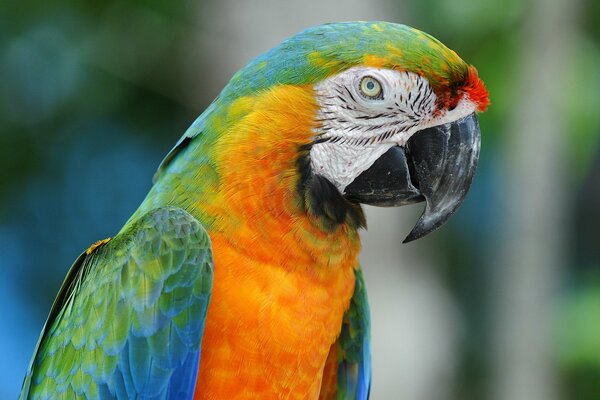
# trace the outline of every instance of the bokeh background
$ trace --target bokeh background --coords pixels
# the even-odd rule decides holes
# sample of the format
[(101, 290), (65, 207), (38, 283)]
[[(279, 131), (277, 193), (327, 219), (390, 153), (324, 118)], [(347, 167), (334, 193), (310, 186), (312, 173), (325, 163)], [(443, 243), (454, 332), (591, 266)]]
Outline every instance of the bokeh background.
[(400, 245), (421, 211), (421, 205), (395, 209), (368, 209), (369, 230), (364, 234), (363, 261), (372, 309), (374, 374), (372, 398), (420, 400), (471, 399), (516, 400), (600, 399), (600, 23), (600, 3), (595, 0), (410, 0), (346, 1), (216, 0), (169, 2), (155, 0), (135, 2), (108, 1), (0, 2), (0, 399), (15, 398), (38, 336), (53, 299), (73, 259), (92, 242), (114, 234), (142, 200), (150, 185), (154, 170), (166, 152), (240, 67), (253, 57), (304, 28), (333, 20), (385, 20), (409, 24), (433, 34), (477, 67), (491, 94), (492, 106), (480, 119), (483, 135), (481, 163), (470, 194), (459, 211), (445, 228), (413, 244)]

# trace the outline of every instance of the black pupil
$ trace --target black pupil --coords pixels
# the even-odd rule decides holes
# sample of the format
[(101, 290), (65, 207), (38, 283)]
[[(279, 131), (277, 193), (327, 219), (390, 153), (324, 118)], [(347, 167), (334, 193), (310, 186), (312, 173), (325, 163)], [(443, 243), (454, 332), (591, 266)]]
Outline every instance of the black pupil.
[(374, 82), (370, 81), (368, 81), (366, 85), (368, 87), (366, 88), (370, 90), (374, 89), (375, 85)]

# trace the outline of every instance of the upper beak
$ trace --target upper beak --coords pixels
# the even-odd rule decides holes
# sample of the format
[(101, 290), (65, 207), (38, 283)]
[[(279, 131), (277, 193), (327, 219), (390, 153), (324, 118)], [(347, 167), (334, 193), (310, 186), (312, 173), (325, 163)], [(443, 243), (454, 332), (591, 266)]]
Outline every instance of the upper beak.
[(394, 146), (383, 155), (368, 169), (363, 172), (345, 189), (344, 194), (348, 199), (362, 203), (379, 206), (398, 206), (425, 201), (426, 207), (418, 222), (403, 242), (406, 243), (422, 237), (435, 230), (445, 223), (462, 203), (469, 189), (477, 167), (480, 149), (480, 130), (476, 115), (474, 113), (459, 120), (420, 131), (412, 135), (404, 147)]

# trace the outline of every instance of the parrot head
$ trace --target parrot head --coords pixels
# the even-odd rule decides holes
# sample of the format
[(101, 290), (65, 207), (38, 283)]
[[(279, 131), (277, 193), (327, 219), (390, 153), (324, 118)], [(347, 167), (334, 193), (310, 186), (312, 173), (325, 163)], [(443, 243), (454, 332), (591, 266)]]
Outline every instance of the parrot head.
[[(287, 112), (294, 114), (301, 106), (295, 98), (273, 91), (282, 87), (300, 88), (311, 93), (311, 125), (303, 129), (311, 132), (296, 143), (297, 189), (307, 212), (326, 215), (331, 227), (350, 219), (358, 225), (365, 224), (360, 204), (380, 206), (397, 206), (426, 201), (424, 213), (404, 242), (417, 239), (436, 229), (449, 219), (464, 200), (477, 166), (480, 144), (480, 133), (476, 113), (485, 110), (489, 102), (487, 92), (474, 67), (466, 63), (453, 51), (428, 34), (404, 25), (382, 22), (348, 22), (317, 26), (292, 37), (254, 60), (236, 74), (211, 106), (192, 126), (164, 161), (159, 171), (165, 169), (175, 155), (216, 118), (225, 126), (233, 113), (239, 120), (251, 112), (231, 112), (231, 104), (269, 94), (285, 105)], [(269, 106), (260, 111), (263, 116), (271, 112)]]

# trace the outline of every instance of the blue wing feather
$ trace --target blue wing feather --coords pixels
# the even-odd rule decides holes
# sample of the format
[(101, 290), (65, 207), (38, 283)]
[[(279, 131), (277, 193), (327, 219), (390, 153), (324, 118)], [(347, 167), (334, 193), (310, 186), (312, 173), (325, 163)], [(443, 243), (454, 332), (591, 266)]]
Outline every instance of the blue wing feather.
[(200, 358), (200, 347), (211, 290), (213, 261), (208, 235), (196, 219), (182, 209), (166, 207), (148, 212), (107, 243), (79, 257), (69, 273), (52, 309), (39, 341), (23, 386), (20, 399), (74, 398), (78, 396), (90, 398), (192, 399)]
[(348, 309), (345, 313), (340, 333), (334, 349), (337, 362), (336, 380), (333, 384), (336, 388), (331, 388), (331, 383), (325, 383), (321, 390), (321, 400), (367, 400), (369, 397), (371, 381), (370, 320), (369, 308), (365, 284), (362, 272), (359, 267), (355, 274), (355, 290)]

